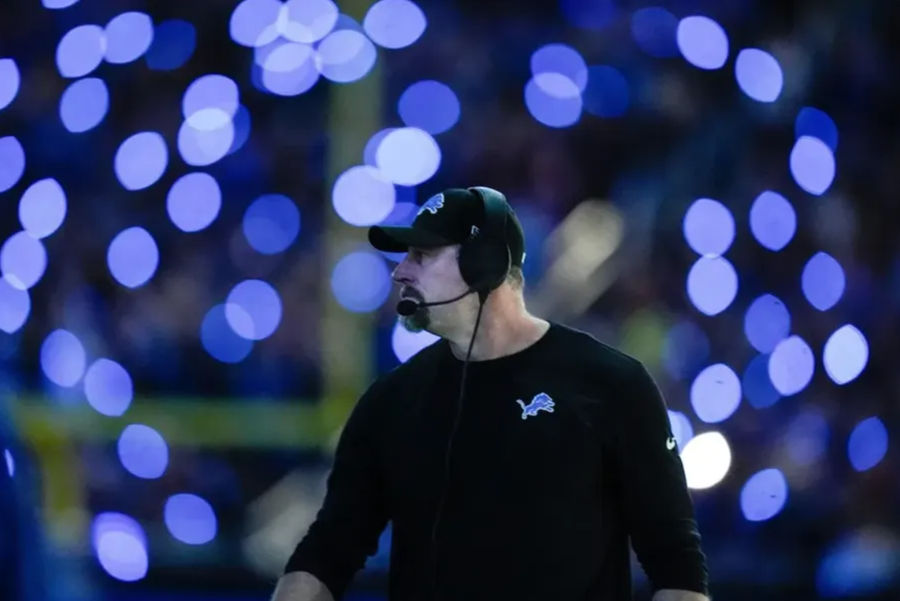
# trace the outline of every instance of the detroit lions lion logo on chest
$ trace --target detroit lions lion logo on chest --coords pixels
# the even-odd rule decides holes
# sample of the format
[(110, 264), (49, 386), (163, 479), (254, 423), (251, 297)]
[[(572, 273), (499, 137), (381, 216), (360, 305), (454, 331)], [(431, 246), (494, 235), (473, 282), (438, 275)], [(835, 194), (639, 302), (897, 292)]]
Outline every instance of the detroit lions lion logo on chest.
[(532, 400), (526, 405), (520, 398), (515, 401), (522, 409), (521, 419), (525, 420), (530, 416), (537, 416), (539, 411), (543, 410), (549, 413), (553, 413), (555, 404), (551, 397), (547, 394), (542, 392), (534, 396)]
[(444, 206), (444, 197), (442, 192), (428, 199), (421, 207), (417, 213), (417, 216), (426, 211), (430, 212), (432, 214), (436, 214), (438, 210)]

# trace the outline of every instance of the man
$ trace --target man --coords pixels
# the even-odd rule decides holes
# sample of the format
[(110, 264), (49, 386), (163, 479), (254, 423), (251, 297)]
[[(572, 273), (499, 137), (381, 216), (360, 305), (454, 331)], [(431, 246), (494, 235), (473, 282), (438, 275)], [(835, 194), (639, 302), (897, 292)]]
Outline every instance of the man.
[[(523, 300), (524, 235), (516, 216), (500, 193), (486, 188), (450, 189), (426, 201), (411, 227), (372, 227), (368, 239), (377, 249), (408, 252), (391, 276), (401, 289), (403, 324), (411, 330), (427, 330), (443, 338), (379, 379), (361, 397), (341, 434), (323, 508), (288, 562), (273, 601), (339, 600), (353, 575), (376, 549), (378, 536), (389, 519), (393, 525), (389, 594), (392, 601), (478, 601), (482, 600), (615, 601), (630, 599), (629, 538), (654, 588), (653, 601), (707, 601), (707, 572), (681, 462), (659, 391), (641, 364), (586, 334), (530, 315)], [(480, 278), (485, 265), (503, 266), (486, 291)]]

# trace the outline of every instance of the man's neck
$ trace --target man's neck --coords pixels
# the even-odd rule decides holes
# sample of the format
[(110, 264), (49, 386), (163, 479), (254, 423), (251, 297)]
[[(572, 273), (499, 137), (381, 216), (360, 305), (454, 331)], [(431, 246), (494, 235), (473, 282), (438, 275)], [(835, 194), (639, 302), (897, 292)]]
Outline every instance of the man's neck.
[[(549, 322), (526, 313), (509, 316), (503, 314), (483, 315), (472, 350), (470, 361), (480, 361), (494, 359), (520, 352), (535, 343), (546, 333), (550, 326)], [(465, 360), (471, 336), (471, 331), (451, 338), (447, 337), (452, 352), (457, 359)]]

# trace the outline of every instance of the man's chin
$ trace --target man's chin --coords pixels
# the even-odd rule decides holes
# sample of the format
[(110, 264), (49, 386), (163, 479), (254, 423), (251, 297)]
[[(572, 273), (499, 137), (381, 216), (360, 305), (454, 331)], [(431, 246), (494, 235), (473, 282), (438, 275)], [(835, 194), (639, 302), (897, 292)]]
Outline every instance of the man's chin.
[(427, 315), (421, 315), (422, 311), (420, 310), (409, 316), (401, 316), (400, 321), (401, 325), (408, 331), (412, 333), (418, 333), (426, 330), (429, 324), (429, 321)]

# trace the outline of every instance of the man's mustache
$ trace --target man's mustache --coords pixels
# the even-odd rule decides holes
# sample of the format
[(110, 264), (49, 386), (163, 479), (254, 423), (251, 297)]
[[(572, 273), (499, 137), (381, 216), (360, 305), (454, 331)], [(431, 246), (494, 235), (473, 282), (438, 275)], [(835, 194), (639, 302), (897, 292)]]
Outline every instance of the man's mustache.
[(403, 298), (411, 298), (418, 301), (424, 302), (424, 296), (416, 290), (408, 287), (401, 288), (400, 296)]

